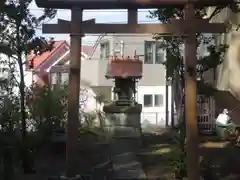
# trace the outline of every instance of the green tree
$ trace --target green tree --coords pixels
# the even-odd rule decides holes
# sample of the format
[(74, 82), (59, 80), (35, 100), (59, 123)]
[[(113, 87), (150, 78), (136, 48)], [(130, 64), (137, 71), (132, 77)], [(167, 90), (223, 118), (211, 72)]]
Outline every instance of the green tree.
[[(15, 73), (18, 74), (20, 79), (18, 83), (19, 90), (20, 96), (20, 105), (22, 133), (23, 144), (26, 137), (26, 118), (25, 97), (24, 66), (27, 62), (25, 57), (32, 51), (36, 54), (40, 54), (46, 51), (51, 50), (53, 42), (49, 43), (49, 41), (42, 37), (35, 37), (36, 30), (41, 24), (47, 20), (51, 19), (56, 15), (56, 10), (50, 9), (44, 9), (41, 16), (37, 17), (33, 14), (29, 8), (33, 0), (4, 0), (0, 2), (0, 48), (0, 53), (6, 54), (9, 57), (15, 62), (17, 66), (17, 70), (15, 70)], [(27, 160), (27, 150), (24, 144), (23, 147), (22, 153), (23, 159), (23, 167), (26, 173), (31, 168)]]
[[(42, 126), (50, 124), (54, 125), (54, 129), (57, 130), (64, 129), (67, 111), (67, 89), (65, 88), (57, 87), (53, 89), (47, 86), (42, 87), (36, 86), (38, 85), (33, 85), (30, 89), (27, 94), (27, 106), (29, 110), (29, 114), (33, 122), (31, 123), (34, 125), (34, 129), (38, 130), (42, 128)], [(52, 128), (48, 130), (53, 130)]]
[[(182, 150), (182, 154), (185, 154), (184, 150), (185, 130), (185, 121), (184, 114), (185, 116), (184, 93), (184, 76), (183, 53), (183, 48), (184, 43), (182, 38), (162, 36), (158, 34), (154, 34), (153, 38), (160, 41), (162, 43), (162, 47), (166, 49), (167, 53), (166, 58), (166, 62), (164, 62), (167, 72), (168, 77), (172, 78), (173, 82), (174, 99), (176, 107), (179, 117), (178, 117), (180, 124), (180, 138), (178, 138), (180, 145), (180, 149)], [(203, 54), (198, 54), (197, 68), (198, 86), (198, 94), (201, 94), (209, 96), (213, 96), (216, 91), (217, 91), (212, 84), (206, 84), (203, 77), (203, 73), (212, 69), (214, 70), (222, 61), (226, 50), (227, 46), (223, 44), (218, 46), (214, 46), (214, 41), (213, 37), (207, 36), (201, 33), (200, 32), (197, 36), (198, 47), (203, 46), (207, 48), (208, 52), (207, 56), (201, 55)], [(150, 11), (149, 18), (157, 18), (160, 22), (165, 23), (169, 23), (173, 19), (183, 19), (183, 8), (169, 7), (171, 8), (160, 8), (156, 10)], [(207, 16), (207, 8), (198, 8), (195, 13), (196, 17), (202, 19)], [(211, 20), (214, 16), (220, 13), (226, 6), (220, 5), (222, 6), (216, 6), (212, 14), (208, 16), (207, 20)], [(237, 3), (232, 3), (227, 6), (230, 8), (235, 12), (239, 12), (239, 8)], [(181, 160), (183, 163), (184, 159), (183, 155)]]

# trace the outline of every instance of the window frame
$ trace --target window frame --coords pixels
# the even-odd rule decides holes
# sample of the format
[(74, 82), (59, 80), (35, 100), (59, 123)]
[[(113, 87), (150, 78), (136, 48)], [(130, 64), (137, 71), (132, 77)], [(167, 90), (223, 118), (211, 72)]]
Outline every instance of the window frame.
[(100, 59), (103, 60), (108, 59), (110, 55), (110, 42), (108, 41), (103, 41), (105, 42), (101, 42), (100, 45)]
[[(67, 72), (60, 72), (59, 75), (59, 85), (65, 85), (67, 83), (68, 85), (69, 79), (69, 73)], [(63, 78), (62, 80), (63, 74), (67, 75), (67, 80), (63, 82), (62, 83)]]
[[(144, 94), (143, 97), (143, 104), (144, 108), (149, 108), (153, 107), (154, 103), (153, 94)], [(150, 96), (151, 98), (151, 105), (147, 106), (149, 105), (145, 105), (145, 98), (146, 96)]]
[[(58, 83), (58, 73), (56, 72), (51, 72), (50, 75), (50, 81), (52, 86), (55, 85), (59, 84)], [(55, 76), (55, 77), (54, 78), (54, 76)], [(54, 82), (54, 83), (53, 84), (53, 82)]]
[[(153, 41), (144, 41), (144, 64), (154, 64), (154, 45)], [(150, 47), (151, 49), (151, 53), (148, 53), (148, 46), (152, 46)], [(150, 54), (151, 54), (151, 58), (149, 61), (148, 56)]]
[[(156, 108), (163, 107), (164, 105), (164, 95), (162, 94), (154, 94), (154, 107), (158, 107)], [(157, 100), (156, 96), (159, 96), (160, 98), (160, 102), (159, 106), (156, 105), (156, 98)]]
[[(146, 108), (160, 108), (164, 106), (164, 94), (144, 94), (143, 97), (143, 107)], [(145, 104), (146, 100), (145, 102), (145, 97), (147, 96), (151, 96), (151, 101), (152, 101), (151, 105), (147, 106)], [(160, 96), (161, 97), (160, 101), (160, 105), (158, 107), (156, 104), (156, 98), (157, 100), (156, 96)]]
[[(155, 42), (155, 60), (154, 64), (161, 64), (165, 62), (166, 60), (166, 51), (162, 46), (160, 43), (161, 42)], [(158, 59), (159, 56), (160, 58), (159, 54), (163, 55), (162, 56), (162, 57), (160, 61)]]
[[(161, 45), (159, 41), (144, 41), (144, 64), (161, 64), (166, 61), (166, 51), (165, 49), (161, 47)], [(151, 45), (152, 51), (151, 59), (150, 61), (146, 61), (147, 58), (148, 60), (147, 46), (148, 46)], [(159, 61), (158, 62), (157, 57), (161, 57), (157, 55), (160, 54), (161, 53), (163, 56), (163, 60)], [(156, 50), (160, 49), (160, 52), (159, 54), (159, 51)]]

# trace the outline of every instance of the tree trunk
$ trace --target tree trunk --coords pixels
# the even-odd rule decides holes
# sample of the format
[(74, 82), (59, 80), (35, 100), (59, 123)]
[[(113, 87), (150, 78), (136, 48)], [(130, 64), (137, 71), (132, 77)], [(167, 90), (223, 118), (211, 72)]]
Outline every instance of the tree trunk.
[(185, 114), (185, 108), (184, 106), (183, 111), (182, 115), (183, 115), (182, 121), (180, 125), (180, 146), (181, 154), (180, 158), (182, 158), (179, 160), (183, 163), (184, 163), (185, 155), (185, 145), (186, 129)]
[(24, 74), (22, 58), (22, 52), (20, 32), (19, 29), (20, 29), (20, 22), (18, 22), (19, 24), (17, 24), (16, 44), (17, 50), (17, 58), (20, 74), (20, 82), (19, 86), (20, 96), (20, 103), (21, 121), (22, 139), (22, 150), (21, 148), (22, 154), (22, 166), (24, 170), (24, 172), (28, 172), (30, 167), (31, 170), (31, 165), (29, 165), (28, 160), (28, 150), (26, 140), (27, 133), (26, 130), (26, 118), (25, 99), (25, 89)]
[(21, 117), (21, 121), (22, 139), (22, 159), (22, 166), (24, 170), (24, 172), (27, 172), (29, 168), (28, 161), (28, 157), (27, 159), (28, 153), (28, 149), (26, 139), (27, 134), (26, 129), (26, 119), (25, 102), (25, 91), (24, 74), (22, 65), (22, 61), (21, 57), (19, 57), (19, 61), (20, 77), (20, 84), (19, 88), (20, 94), (20, 99)]
[[(183, 165), (185, 163), (185, 159), (186, 155), (185, 150), (185, 143), (186, 131), (185, 112), (185, 107), (184, 86), (183, 71), (179, 71), (181, 72), (181, 74), (175, 73), (174, 83), (172, 84), (176, 87), (171, 87), (175, 90), (174, 95), (174, 101), (175, 101), (178, 118), (178, 124), (180, 136), (179, 140), (180, 156), (180, 161)], [(185, 172), (186, 172), (186, 169), (180, 169), (180, 171)]]
[(179, 75), (175, 75), (175, 77), (173, 79), (173, 84), (172, 82), (173, 86), (172, 88), (173, 90), (174, 98), (175, 106), (177, 115), (178, 125), (176, 126), (179, 126), (182, 120), (182, 98), (183, 94), (181, 93), (184, 91), (182, 91), (184, 87), (182, 87), (181, 82), (181, 77)]

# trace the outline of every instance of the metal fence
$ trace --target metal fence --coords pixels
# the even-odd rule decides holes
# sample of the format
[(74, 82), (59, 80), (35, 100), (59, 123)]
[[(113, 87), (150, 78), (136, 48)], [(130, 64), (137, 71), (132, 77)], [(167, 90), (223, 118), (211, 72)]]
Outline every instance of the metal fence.
[[(166, 127), (166, 113), (164, 112), (142, 112), (141, 115), (141, 122), (143, 127), (149, 125), (154, 125), (162, 127)], [(172, 118), (171, 116), (171, 112), (169, 113), (168, 126), (171, 126), (171, 122)], [(177, 124), (177, 120), (176, 115), (175, 113), (173, 120), (174, 118), (174, 123), (175, 125)]]
[(200, 131), (204, 133), (211, 133), (215, 132), (215, 111), (215, 102), (213, 98), (212, 97), (208, 97), (202, 96), (199, 95), (197, 99), (197, 112), (198, 116), (197, 117), (199, 128)]
[[(198, 96), (197, 100), (197, 119), (198, 123), (199, 131), (203, 133), (211, 133), (215, 132), (215, 102), (213, 98), (206, 97), (202, 96)], [(150, 125), (154, 125), (162, 127), (166, 127), (166, 113), (164, 112), (142, 112), (141, 115), (141, 119), (142, 127), (144, 127)], [(174, 119), (174, 125), (178, 124), (177, 118), (177, 114), (175, 112), (174, 116), (173, 121)], [(169, 113), (169, 118), (168, 125), (171, 126), (171, 122), (172, 118), (171, 117), (171, 113)]]

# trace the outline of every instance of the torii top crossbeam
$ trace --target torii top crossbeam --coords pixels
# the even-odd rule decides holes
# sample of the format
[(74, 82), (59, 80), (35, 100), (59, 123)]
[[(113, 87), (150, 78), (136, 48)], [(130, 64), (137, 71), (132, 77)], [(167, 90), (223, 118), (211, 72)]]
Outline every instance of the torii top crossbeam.
[(133, 8), (138, 9), (155, 8), (167, 6), (182, 6), (182, 7), (187, 3), (194, 3), (195, 7), (213, 6), (215, 5), (228, 4), (234, 1), (235, 0), (36, 0), (36, 3), (38, 7), (52, 8), (63, 9), (70, 9), (73, 7), (78, 7), (84, 9), (129, 9)]

